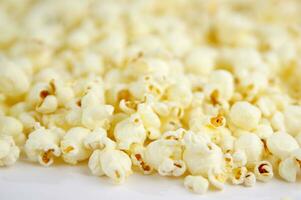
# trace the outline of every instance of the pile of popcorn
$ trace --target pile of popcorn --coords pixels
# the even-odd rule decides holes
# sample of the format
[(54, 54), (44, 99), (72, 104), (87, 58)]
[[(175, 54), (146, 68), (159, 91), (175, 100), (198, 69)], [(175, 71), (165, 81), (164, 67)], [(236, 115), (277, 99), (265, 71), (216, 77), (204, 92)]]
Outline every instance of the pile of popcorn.
[(253, 186), (257, 181), (268, 182), (278, 175), (287, 182), (295, 182), (301, 167), (301, 2), (297, 0), (243, 0), (86, 0), (0, 0), (0, 96), (0, 166), (11, 166), (20, 158), (48, 167), (62, 160), (71, 165), (86, 161), (91, 173), (96, 176), (107, 176), (117, 183), (123, 183), (132, 173), (155, 174), (182, 178), (187, 189), (203, 194), (211, 187), (220, 190), (227, 184)]

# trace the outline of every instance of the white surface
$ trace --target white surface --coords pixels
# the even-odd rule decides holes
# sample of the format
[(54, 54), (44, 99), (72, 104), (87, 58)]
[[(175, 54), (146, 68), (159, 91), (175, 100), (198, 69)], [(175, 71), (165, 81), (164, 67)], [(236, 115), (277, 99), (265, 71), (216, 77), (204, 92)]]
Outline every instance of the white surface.
[(58, 165), (47, 168), (31, 163), (20, 162), (9, 168), (0, 168), (0, 200), (45, 200), (62, 199), (66, 200), (89, 199), (96, 199), (100, 200), (107, 199), (130, 199), (149, 200), (153, 199), (166, 200), (173, 199), (171, 200), (187, 199), (192, 200), (196, 199), (207, 200), (219, 200), (223, 199), (240, 200), (247, 200), (251, 199), (264, 200), (279, 200), (285, 197), (289, 197), (293, 200), (301, 199), (301, 183), (290, 184), (277, 180), (267, 183), (257, 183), (255, 187), (251, 188), (247, 188), (242, 186), (229, 186), (222, 191), (211, 191), (204, 195), (196, 195), (185, 190), (181, 179), (177, 179), (153, 176), (132, 175), (124, 185), (113, 185), (108, 178), (91, 176), (86, 165), (74, 166)]

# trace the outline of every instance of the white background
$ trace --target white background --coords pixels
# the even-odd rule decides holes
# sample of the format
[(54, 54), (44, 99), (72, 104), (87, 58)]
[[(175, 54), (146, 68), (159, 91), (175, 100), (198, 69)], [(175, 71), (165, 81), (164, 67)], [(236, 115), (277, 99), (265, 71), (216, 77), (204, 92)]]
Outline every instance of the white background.
[(197, 200), (219, 200), (223, 199), (240, 200), (280, 200), (287, 198), (294, 200), (301, 199), (301, 182), (291, 184), (277, 179), (267, 183), (257, 183), (255, 187), (251, 188), (247, 188), (242, 186), (228, 186), (222, 191), (211, 190), (206, 195), (197, 195), (186, 191), (183, 185), (183, 179), (170, 178), (155, 176), (131, 175), (124, 185), (114, 185), (107, 177), (95, 177), (91, 175), (86, 164), (73, 166), (69, 166), (62, 164), (57, 165), (46, 168), (35, 164), (24, 162), (19, 162), (15, 165), (8, 168), (0, 168), (0, 200), (53, 200), (62, 199), (66, 200), (91, 199), (96, 199), (100, 200), (107, 199), (117, 199), (150, 200), (156, 199), (161, 200), (177, 200), (182, 199)]

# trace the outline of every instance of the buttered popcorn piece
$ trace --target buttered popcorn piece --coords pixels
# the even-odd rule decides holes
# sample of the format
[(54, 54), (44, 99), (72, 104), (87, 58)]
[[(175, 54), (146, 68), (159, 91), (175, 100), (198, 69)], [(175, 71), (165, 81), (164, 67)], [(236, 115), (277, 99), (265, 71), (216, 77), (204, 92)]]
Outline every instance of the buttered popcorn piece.
[(12, 137), (10, 136), (0, 135), (0, 166), (10, 166), (12, 165), (18, 160), (20, 152), (19, 148), (16, 145)]
[(14, 164), (20, 156), (48, 167), (59, 160), (72, 164), (87, 160), (91, 173), (97, 176), (108, 176), (118, 183), (123, 182), (135, 170), (147, 175), (156, 174), (183, 178), (185, 187), (201, 195), (211, 187), (221, 190), (229, 183), (251, 187), (258, 181), (268, 182), (278, 175), (287, 182), (295, 182), (300, 172), (301, 155), (300, 151), (301, 139), (301, 71), (299, 55), (301, 51), (300, 33), (300, 0), (256, 1), (205, 1), (161, 0), (143, 1), (67, 0), (61, 1), (25, 0), (2, 0), (0, 4), (0, 28), (0, 55), (0, 166), (8, 166)]

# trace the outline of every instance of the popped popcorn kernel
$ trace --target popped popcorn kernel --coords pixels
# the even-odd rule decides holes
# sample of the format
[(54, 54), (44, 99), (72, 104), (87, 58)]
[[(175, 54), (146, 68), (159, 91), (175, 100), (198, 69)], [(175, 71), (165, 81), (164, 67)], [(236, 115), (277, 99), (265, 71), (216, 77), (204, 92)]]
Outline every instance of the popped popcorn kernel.
[(206, 193), (209, 187), (209, 183), (207, 179), (206, 179), (201, 176), (194, 176), (188, 175), (190, 176), (185, 177), (184, 184), (185, 188), (194, 192), (198, 194), (202, 194)]
[(13, 138), (10, 136), (0, 136), (0, 166), (10, 166), (14, 164), (18, 159), (19, 157), (20, 151), (19, 147), (15, 145)]
[(230, 114), (230, 119), (234, 125), (242, 129), (246, 130), (250, 130), (255, 129), (258, 125), (259, 121), (261, 117), (261, 111), (255, 106), (247, 102), (241, 101), (243, 102), (237, 102), (231, 107)]
[(254, 173), (256, 177), (259, 181), (266, 182), (270, 180), (274, 175), (272, 165), (267, 161), (261, 161), (257, 163), (254, 168)]

